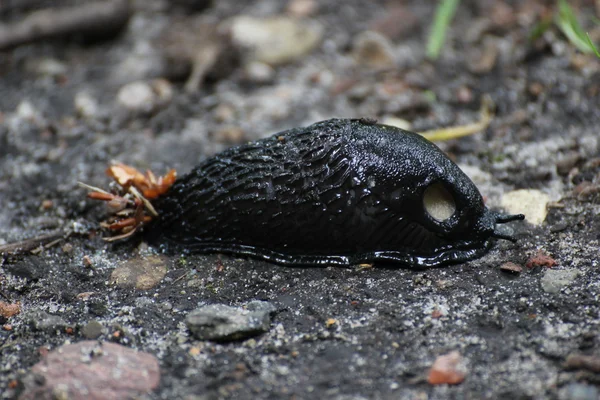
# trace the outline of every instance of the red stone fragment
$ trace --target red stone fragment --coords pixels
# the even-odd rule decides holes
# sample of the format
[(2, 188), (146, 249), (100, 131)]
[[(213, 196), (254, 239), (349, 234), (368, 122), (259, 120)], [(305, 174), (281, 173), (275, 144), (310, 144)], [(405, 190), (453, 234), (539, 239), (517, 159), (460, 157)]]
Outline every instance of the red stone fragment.
[(557, 261), (545, 253), (541, 250), (537, 250), (539, 251), (533, 256), (529, 258), (526, 264), (526, 268), (532, 268), (540, 266), (548, 267), (549, 268), (557, 265)]
[(9, 303), (1, 301), (0, 302), (0, 316), (4, 317), (5, 318), (9, 318), (15, 315), (20, 313), (21, 310), (19, 302), (13, 303)]
[(429, 372), (428, 378), (428, 382), (433, 385), (448, 384), (458, 384), (464, 381), (466, 375), (464, 369), (461, 365), (462, 357), (458, 351), (452, 351), (450, 353), (437, 357)]

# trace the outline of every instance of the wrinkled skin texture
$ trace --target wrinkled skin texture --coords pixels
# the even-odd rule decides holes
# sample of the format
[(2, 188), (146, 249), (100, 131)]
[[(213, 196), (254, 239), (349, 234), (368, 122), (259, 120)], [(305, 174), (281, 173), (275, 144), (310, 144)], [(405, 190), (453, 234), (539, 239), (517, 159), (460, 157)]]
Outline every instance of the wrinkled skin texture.
[[(257, 257), (281, 264), (304, 265), (350, 265), (377, 261), (415, 267), (425, 267), (464, 262), (482, 256), (489, 248), (499, 214), (487, 209), (475, 185), (439, 148), (419, 135), (389, 126), (375, 124), (368, 121), (333, 119), (302, 128), (285, 131), (268, 138), (230, 149), (204, 162), (175, 183), (167, 195), (155, 204), (161, 217), (150, 230), (155, 238), (178, 244), (197, 252), (218, 252)], [(457, 209), (452, 216), (441, 222), (431, 217), (423, 207), (424, 190), (433, 183), (441, 183), (454, 200)]]

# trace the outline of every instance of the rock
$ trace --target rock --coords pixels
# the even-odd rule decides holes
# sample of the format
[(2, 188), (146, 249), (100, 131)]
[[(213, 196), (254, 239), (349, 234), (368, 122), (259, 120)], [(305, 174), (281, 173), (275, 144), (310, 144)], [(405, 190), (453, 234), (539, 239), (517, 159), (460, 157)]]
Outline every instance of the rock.
[(380, 122), (381, 124), (393, 126), (402, 129), (407, 130), (411, 130), (412, 126), (410, 122), (404, 119), (387, 115), (389, 116), (384, 116)]
[(257, 301), (249, 303), (246, 309), (237, 307), (232, 307), (221, 304), (208, 305), (197, 309), (191, 312), (186, 318), (186, 323), (190, 331), (197, 340), (230, 341), (241, 340), (264, 333), (270, 329), (271, 320), (270, 315), (276, 308), (269, 303)]
[(230, 123), (235, 120), (236, 112), (234, 108), (230, 105), (223, 103), (214, 108), (213, 114), (216, 122), (221, 123), (226, 122)]
[(234, 45), (250, 52), (248, 61), (258, 61), (274, 66), (285, 64), (298, 60), (314, 49), (322, 41), (323, 30), (320, 25), (312, 21), (303, 21), (284, 16), (277, 16), (266, 18), (256, 18), (248, 16), (239, 16), (232, 19), (230, 23), (230, 29)]
[(219, 143), (234, 144), (238, 144), (244, 142), (246, 137), (243, 130), (237, 126), (225, 126), (215, 132), (214, 137), (215, 141)]
[(55, 78), (66, 74), (68, 70), (66, 64), (54, 58), (47, 58), (34, 59), (27, 62), (25, 66), (26, 70), (33, 73), (39, 77), (50, 77)]
[(379, 33), (372, 31), (365, 31), (355, 36), (353, 43), (353, 56), (357, 64), (376, 69), (384, 69), (393, 68), (396, 63), (393, 47), (391, 43), (386, 37)]
[(31, 121), (37, 121), (42, 119), (40, 111), (36, 109), (33, 103), (28, 100), (24, 100), (19, 103), (16, 109), (14, 114), (15, 118), (20, 120)]
[(557, 261), (555, 259), (548, 255), (542, 250), (538, 250), (535, 255), (532, 256), (527, 260), (526, 265), (527, 268), (546, 267), (550, 268), (557, 265)]
[(548, 293), (559, 293), (561, 289), (567, 286), (580, 275), (580, 271), (573, 269), (567, 269), (561, 270), (551, 269), (547, 269), (541, 279), (541, 285), (543, 290)]
[(21, 306), (19, 302), (13, 303), (9, 303), (2, 301), (0, 301), (0, 316), (7, 319), (15, 315), (19, 314), (21, 310)]
[(42, 311), (34, 311), (27, 316), (30, 326), (35, 330), (48, 332), (63, 331), (69, 325), (65, 320), (58, 316), (49, 314)]
[(571, 383), (560, 389), (558, 397), (559, 400), (596, 400), (600, 398), (600, 391), (594, 386), (588, 384), (582, 383), (576, 382), (578, 383)]
[(564, 364), (565, 368), (570, 369), (581, 369), (596, 373), (600, 373), (600, 357), (593, 355), (587, 355), (575, 353), (570, 353), (567, 357)]
[(501, 205), (509, 214), (517, 214), (521, 213), (525, 215), (528, 222), (534, 225), (541, 225), (545, 220), (547, 213), (547, 205), (551, 198), (546, 194), (538, 190), (532, 189), (521, 189), (513, 191), (504, 194), (501, 200)]
[(452, 351), (450, 353), (437, 357), (430, 370), (428, 376), (428, 382), (433, 385), (446, 384), (458, 384), (465, 380), (466, 371), (462, 357), (458, 351)]
[(263, 84), (272, 82), (275, 76), (275, 70), (268, 64), (256, 61), (247, 63), (244, 68), (244, 75), (247, 80), (252, 82), (257, 83)]
[(149, 82), (141, 81), (132, 82), (121, 87), (117, 95), (117, 100), (118, 104), (124, 107), (131, 112), (148, 113), (166, 105), (172, 100), (173, 94), (173, 90), (171, 84), (167, 81), (163, 79), (156, 79)]
[(94, 320), (93, 320), (89, 322), (82, 328), (82, 333), (85, 338), (88, 339), (96, 339), (102, 335), (104, 329), (102, 325), (98, 321)]
[(307, 17), (314, 14), (318, 9), (318, 2), (315, 0), (290, 0), (286, 7), (289, 14), (296, 17)]
[(265, 301), (255, 300), (252, 301), (246, 304), (245, 308), (250, 311), (255, 312), (262, 312), (270, 314), (276, 311), (277, 309), (273, 304)]
[(24, 381), (25, 387), (20, 400), (67, 398), (71, 400), (87, 399), (91, 400), (137, 398), (155, 389), (160, 381), (160, 371), (157, 359), (151, 354), (136, 351), (114, 343), (99, 343), (95, 341), (85, 341), (77, 343), (65, 345), (51, 352), (42, 360), (32, 367), (30, 374)]
[(76, 94), (74, 100), (74, 104), (77, 114), (85, 118), (97, 118), (99, 115), (99, 107), (96, 99), (86, 92), (83, 91)]
[(379, 33), (380, 33), (390, 39), (396, 40), (411, 35), (418, 26), (419, 20), (406, 6), (393, 2), (388, 3), (386, 11), (382, 17), (375, 20), (370, 23), (370, 29)]
[(161, 256), (149, 256), (147, 257), (137, 257), (129, 260), (115, 268), (112, 273), (110, 279), (110, 283), (123, 288), (135, 288), (141, 290), (147, 290), (152, 288), (158, 284), (164, 277), (167, 271), (166, 258)]
[(523, 269), (520, 265), (510, 262), (506, 262), (499, 267), (502, 271), (514, 274), (519, 274), (521, 273)]

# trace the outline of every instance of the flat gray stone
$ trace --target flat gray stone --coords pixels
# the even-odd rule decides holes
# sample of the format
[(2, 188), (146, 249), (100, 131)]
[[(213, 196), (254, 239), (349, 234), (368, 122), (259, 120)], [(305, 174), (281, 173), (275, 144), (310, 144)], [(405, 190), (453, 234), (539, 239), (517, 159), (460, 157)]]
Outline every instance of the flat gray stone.
[(554, 269), (547, 269), (541, 279), (542, 288), (545, 292), (550, 293), (558, 293), (565, 287), (571, 284), (580, 274), (579, 270), (571, 269), (556, 270)]
[(63, 331), (69, 325), (64, 319), (58, 316), (50, 314), (40, 311), (36, 312), (33, 312), (28, 315), (29, 324), (34, 330), (41, 331), (50, 332), (57, 331)]
[(248, 304), (247, 308), (233, 307), (221, 304), (217, 304), (201, 307), (191, 312), (186, 318), (186, 323), (188, 328), (195, 338), (199, 340), (230, 341), (242, 340), (265, 332), (269, 330), (271, 321), (270, 315), (276, 308), (268, 302), (255, 301)]

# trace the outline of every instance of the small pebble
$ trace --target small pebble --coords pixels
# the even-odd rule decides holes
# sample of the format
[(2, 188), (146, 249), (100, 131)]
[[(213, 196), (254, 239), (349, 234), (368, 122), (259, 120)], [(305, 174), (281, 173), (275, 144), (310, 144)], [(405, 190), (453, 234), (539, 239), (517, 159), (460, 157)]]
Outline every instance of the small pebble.
[(535, 255), (529, 258), (526, 264), (526, 268), (545, 267), (549, 268), (558, 264), (555, 259), (548, 255), (542, 250), (538, 250)]
[(29, 323), (33, 330), (46, 332), (51, 333), (59, 332), (63, 331), (69, 325), (64, 319), (56, 315), (52, 315), (39, 310), (31, 313), (27, 315), (27, 319)]
[(233, 44), (243, 49), (250, 50), (249, 61), (257, 61), (273, 66), (289, 63), (300, 59), (309, 53), (320, 44), (323, 34), (323, 28), (314, 21), (302, 21), (286, 16), (275, 16), (267, 18), (256, 18), (248, 16), (234, 17), (230, 24)]
[(353, 56), (357, 64), (365, 66), (374, 69), (384, 69), (393, 68), (396, 63), (394, 51), (392, 44), (386, 37), (379, 33), (372, 31), (365, 31), (355, 36), (353, 43)]
[(83, 265), (88, 268), (93, 266), (93, 263), (91, 259), (88, 255), (84, 255), (83, 259), (82, 260)]
[(510, 262), (506, 262), (499, 267), (503, 271), (514, 274), (519, 274), (521, 273), (523, 269), (520, 265)]
[(545, 292), (555, 294), (560, 292), (564, 288), (571, 284), (580, 274), (579, 270), (571, 269), (566, 269), (560, 270), (552, 269), (548, 269), (544, 271), (544, 275), (541, 279), (541, 284), (542, 288)]
[(117, 100), (118, 104), (124, 107), (131, 112), (137, 112), (146, 113), (151, 112), (167, 104), (172, 100), (173, 94), (173, 90), (171, 84), (167, 81), (163, 79), (156, 79), (150, 82), (138, 81), (124, 85), (119, 91), (117, 95)]
[(230, 122), (234, 120), (235, 116), (235, 111), (233, 107), (227, 104), (222, 103), (217, 106), (213, 111), (214, 117), (216, 122), (220, 123), (225, 122)]
[(291, 15), (297, 17), (307, 17), (313, 15), (318, 9), (318, 4), (316, 0), (290, 0), (287, 6), (287, 12)]
[(46, 199), (42, 201), (40, 208), (43, 210), (48, 210), (52, 208), (53, 206), (54, 205), (52, 200)]
[(559, 390), (558, 400), (598, 400), (600, 397), (600, 392), (597, 387), (589, 384), (577, 382), (575, 383), (571, 383), (564, 387)]
[(102, 335), (104, 329), (102, 325), (98, 321), (94, 320), (93, 320), (89, 322), (82, 328), (82, 333), (85, 338), (91, 340), (96, 339)]
[(252, 61), (247, 64), (244, 68), (244, 74), (247, 79), (252, 82), (257, 83), (263, 84), (272, 82), (275, 76), (275, 70), (268, 64), (256, 61)]
[(506, 193), (502, 196), (501, 205), (509, 214), (518, 214), (523, 213), (526, 217), (526, 221), (534, 225), (541, 225), (545, 220), (547, 213), (547, 206), (550, 201), (550, 197), (546, 194), (538, 190), (532, 189), (521, 189)]
[(160, 256), (149, 256), (147, 257), (138, 257), (130, 259), (113, 270), (110, 279), (110, 283), (123, 288), (135, 288), (139, 290), (148, 290), (156, 286), (163, 279), (167, 272), (166, 259)]
[(428, 382), (433, 385), (448, 384), (458, 384), (464, 381), (466, 375), (466, 371), (464, 366), (462, 357), (458, 351), (454, 351), (447, 354), (437, 357), (430, 370), (428, 376)]
[(13, 303), (9, 303), (2, 301), (0, 301), (0, 316), (5, 318), (9, 318), (20, 313), (21, 310), (21, 306), (19, 302)]
[(86, 92), (79, 92), (75, 95), (74, 102), (75, 110), (77, 114), (85, 118), (97, 118), (99, 115), (99, 107), (96, 99)]
[(74, 249), (72, 244), (70, 243), (65, 243), (62, 247), (62, 251), (66, 254), (72, 254)]
[(396, 127), (402, 129), (407, 130), (411, 130), (412, 126), (410, 122), (404, 119), (392, 116), (385, 116), (381, 119), (380, 123), (384, 125), (388, 125)]
[(188, 328), (195, 338), (199, 340), (209, 340), (225, 342), (230, 341), (243, 340), (265, 332), (270, 329), (271, 320), (270, 315), (275, 308), (270, 303), (262, 302), (260, 303), (267, 303), (263, 306), (249, 304), (247, 309), (219, 304), (205, 306), (197, 309), (188, 314), (186, 321)]
[(242, 143), (245, 139), (245, 135), (243, 130), (237, 126), (227, 126), (220, 129), (214, 134), (214, 138), (216, 142), (220, 143), (233, 144), (237, 144)]
[(66, 74), (68, 70), (66, 64), (54, 58), (46, 57), (48, 58), (34, 59), (26, 63), (26, 69), (40, 77), (50, 77), (55, 78)]

